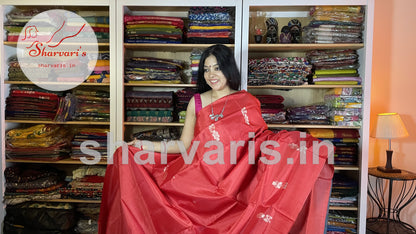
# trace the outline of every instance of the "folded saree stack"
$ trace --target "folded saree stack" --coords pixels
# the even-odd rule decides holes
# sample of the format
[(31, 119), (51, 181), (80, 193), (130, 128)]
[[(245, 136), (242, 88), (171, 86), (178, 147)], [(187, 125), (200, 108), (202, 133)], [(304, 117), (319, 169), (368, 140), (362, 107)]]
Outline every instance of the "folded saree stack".
[(263, 85), (282, 85), (293, 86), (305, 84), (307, 81), (312, 69), (312, 65), (310, 65), (306, 58), (300, 57), (266, 57), (264, 58), (253, 58), (249, 59), (248, 68), (248, 85), (252, 85), (256, 86)]
[(125, 97), (126, 121), (131, 122), (172, 122), (173, 118), (172, 112), (174, 108), (173, 97), (173, 92), (167, 91), (154, 92), (150, 91), (126, 91)]
[(361, 111), (362, 113), (362, 90), (358, 88), (337, 88), (332, 90), (331, 90), (329, 94), (325, 95), (324, 99), (327, 106), (330, 107), (330, 111), (328, 113), (332, 125), (341, 126), (361, 126), (362, 118)]
[(357, 205), (358, 189), (358, 184), (353, 178), (349, 178), (344, 174), (337, 172), (338, 173), (334, 173), (334, 174), (331, 193), (329, 201), (329, 205), (332, 206), (353, 207)]
[(308, 129), (308, 132), (313, 136), (321, 140), (326, 140), (331, 142), (335, 146), (334, 159), (334, 165), (355, 166), (358, 164), (358, 144), (360, 136), (359, 131), (355, 129)]
[[(108, 43), (109, 41), (109, 12), (107, 11), (76, 11), (75, 13), (83, 18), (89, 25), (94, 32), (98, 43)], [(74, 26), (78, 23), (74, 21), (76, 20), (74, 19), (73, 18), (69, 24), (70, 26)]]
[(355, 214), (351, 214), (351, 212), (329, 211), (328, 216), (327, 234), (332, 234), (353, 233), (357, 233), (357, 215)]
[(76, 132), (74, 137), (71, 142), (71, 158), (78, 160), (83, 157), (88, 159), (92, 159), (93, 157), (82, 152), (81, 148), (81, 144), (86, 141), (92, 141), (97, 142), (100, 146), (94, 146), (90, 145), (84, 146), (90, 150), (93, 150), (99, 153), (102, 159), (106, 159), (108, 155), (107, 154), (107, 134), (110, 130), (107, 128), (79, 128)]
[(77, 214), (75, 212), (75, 205), (68, 203), (60, 202), (27, 202), (20, 204), (6, 206), (6, 216), (4, 222), (4, 233), (73, 233), (73, 228), (76, 223)]
[(101, 51), (102, 52), (98, 53), (98, 57), (96, 61), (95, 60), (95, 65), (93, 70), (90, 75), (89, 75), (85, 81), (85, 82), (90, 83), (110, 83), (110, 68), (109, 53), (110, 52), (106, 51), (105, 52)]
[(125, 43), (182, 43), (183, 38), (184, 22), (182, 18), (176, 17), (159, 16), (143, 15), (124, 15), (125, 33)]
[[(27, 23), (36, 15), (40, 13), (39, 9), (31, 8), (32, 9), (24, 10), (17, 9), (13, 11), (12, 11), (6, 15), (7, 19), (7, 21), (4, 25), (4, 29), (7, 33), (6, 32), (7, 37), (7, 41), (13, 42), (17, 42), (20, 34), (26, 24)], [(50, 35), (46, 35), (38, 34), (38, 37), (42, 37), (45, 39)]]
[(20, 164), (19, 166), (6, 167), (4, 174), (6, 181), (6, 188), (4, 198), (6, 204), (13, 204), (13, 205), (29, 201), (51, 199), (57, 199), (62, 198), (58, 189), (64, 185), (64, 174), (52, 167), (41, 165)]
[(316, 6), (311, 8), (310, 13), (312, 19), (308, 26), (304, 27), (303, 32), (303, 43), (362, 43), (362, 36), (364, 17), (364, 8), (360, 6)]
[(162, 141), (166, 140), (168, 141), (173, 140), (177, 140), (180, 138), (180, 134), (177, 128), (173, 127), (160, 127), (162, 128), (151, 129), (153, 130), (142, 131), (136, 132), (131, 135), (131, 139), (134, 140), (134, 139), (150, 141)]
[(62, 159), (68, 157), (70, 149), (70, 140), (72, 137), (72, 133), (62, 126), (56, 125), (49, 125), (39, 124), (41, 125), (36, 125), (26, 128), (18, 128), (9, 130), (6, 134), (6, 157), (12, 159), (21, 159), (43, 161), (53, 161)]
[(307, 52), (306, 56), (308, 60), (313, 66), (313, 78), (311, 81), (312, 84), (319, 85), (357, 85), (361, 84), (361, 78), (358, 73), (358, 69), (359, 65), (358, 60), (358, 55), (356, 50), (345, 49), (347, 50), (316, 50)]
[(262, 117), (266, 123), (285, 123), (287, 122), (286, 117), (286, 112), (284, 109), (284, 103), (283, 105), (284, 98), (280, 95), (255, 95), (256, 98), (259, 99), (261, 106)]
[(125, 80), (130, 83), (151, 83), (174, 84), (183, 83), (184, 77), (184, 70), (187, 66), (186, 62), (180, 60), (170, 59), (166, 59), (150, 57), (133, 57), (126, 63), (125, 72)]
[(198, 72), (200, 59), (202, 54), (202, 50), (198, 48), (194, 48), (191, 52), (190, 59), (191, 63), (190, 68), (191, 66), (191, 84), (196, 84), (197, 82)]
[(81, 199), (90, 200), (97, 200), (101, 199), (105, 172), (107, 167), (101, 166), (82, 166), (72, 171), (72, 177), (69, 178), (67, 185), (59, 190), (63, 198)]
[(99, 204), (77, 204), (76, 211), (78, 215), (78, 218), (77, 223), (75, 227), (75, 231), (78, 233), (82, 233), (86, 234), (91, 233), (98, 233), (98, 220), (99, 216), (100, 206)]
[(8, 59), (8, 80), (11, 81), (29, 81), (29, 80), (26, 76), (22, 70), (17, 58), (18, 57), (13, 56)]
[(206, 44), (214, 44), (218, 43), (225, 44), (233, 43), (234, 39), (234, 14), (231, 8), (219, 7), (191, 7), (188, 14), (189, 20), (189, 26), (187, 34), (187, 43)]
[(73, 89), (73, 95), (75, 95), (77, 100), (77, 105), (76, 110), (72, 119), (76, 121), (98, 121), (102, 122), (109, 121), (110, 117), (110, 96), (108, 91), (99, 90)]
[(192, 88), (187, 88), (183, 89), (176, 91), (174, 95), (175, 99), (175, 106), (174, 111), (175, 109), (174, 116), (178, 116), (179, 123), (180, 122), (184, 122), (186, 113), (187, 105), (188, 107), (189, 102), (196, 92), (196, 89)]
[(6, 114), (5, 112), (6, 119), (21, 119), (40, 120), (44, 120), (49, 121), (54, 119), (58, 108), (59, 98), (58, 93), (56, 93), (45, 90), (39, 88), (26, 86), (27, 87), (17, 86), (12, 86), (9, 95), (6, 99)]
[(286, 116), (289, 121), (290, 124), (301, 124), (322, 125), (329, 125), (330, 123), (329, 119), (327, 116), (327, 112), (329, 111), (329, 107), (328, 107), (323, 104), (317, 104), (319, 105), (314, 105), (294, 107), (288, 107), (287, 110), (287, 114)]

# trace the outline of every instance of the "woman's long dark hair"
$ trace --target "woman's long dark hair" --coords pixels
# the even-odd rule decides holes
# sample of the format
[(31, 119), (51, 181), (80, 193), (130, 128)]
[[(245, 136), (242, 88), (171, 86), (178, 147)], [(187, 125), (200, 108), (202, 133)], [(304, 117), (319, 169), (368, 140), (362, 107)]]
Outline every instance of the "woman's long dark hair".
[(202, 54), (200, 59), (198, 71), (197, 88), (197, 93), (202, 93), (207, 91), (212, 88), (206, 83), (204, 76), (204, 66), (206, 58), (211, 55), (215, 56), (220, 69), (226, 78), (230, 88), (235, 90), (239, 90), (241, 85), (241, 77), (232, 50), (228, 47), (224, 45), (220, 44), (216, 44), (207, 48)]

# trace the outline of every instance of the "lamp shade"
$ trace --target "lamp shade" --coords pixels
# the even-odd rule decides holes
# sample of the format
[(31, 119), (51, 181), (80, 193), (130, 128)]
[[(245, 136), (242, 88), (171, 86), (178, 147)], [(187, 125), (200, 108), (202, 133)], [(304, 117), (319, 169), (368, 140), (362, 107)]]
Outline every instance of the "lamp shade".
[(382, 114), (378, 114), (377, 119), (376, 125), (372, 130), (370, 135), (373, 137), (377, 138), (386, 139), (392, 139), (396, 138), (407, 137), (408, 136), (408, 132), (405, 126), (400, 117), (397, 113), (380, 113)]

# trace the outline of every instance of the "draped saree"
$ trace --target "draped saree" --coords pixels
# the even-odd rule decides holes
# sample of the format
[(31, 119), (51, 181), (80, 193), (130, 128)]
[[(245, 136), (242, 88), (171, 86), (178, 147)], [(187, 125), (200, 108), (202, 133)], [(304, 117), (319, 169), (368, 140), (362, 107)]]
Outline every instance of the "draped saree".
[[(220, 99), (200, 110), (197, 116), (193, 141), (187, 152), (182, 154), (166, 154), (167, 163), (160, 160), (165, 156), (159, 153), (154, 153), (155, 163), (139, 163), (154, 157), (131, 145), (125, 150), (123, 163), (123, 149), (119, 146), (114, 155), (114, 163), (108, 166), (106, 173), (99, 222), (99, 233), (291, 233), (323, 233), (324, 229), (333, 172), (333, 166), (327, 163), (328, 153), (324, 148), (314, 152), (313, 141), (319, 141), (309, 135), (296, 131), (281, 131), (277, 133), (270, 131), (262, 118), (259, 101), (246, 91), (239, 91)], [(218, 115), (224, 107), (223, 117), (216, 121), (208, 117), (212, 112)], [(313, 156), (316, 160), (313, 164)]]

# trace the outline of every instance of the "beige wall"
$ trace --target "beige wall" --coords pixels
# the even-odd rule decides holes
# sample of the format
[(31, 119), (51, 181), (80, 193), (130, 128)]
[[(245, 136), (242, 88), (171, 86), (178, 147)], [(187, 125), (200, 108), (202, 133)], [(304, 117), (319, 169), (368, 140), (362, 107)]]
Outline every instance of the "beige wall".
[[(410, 136), (406, 138), (392, 140), (392, 149), (394, 150), (393, 161), (393, 166), (402, 169), (408, 170), (416, 173), (416, 58), (416, 0), (375, 0), (375, 7), (374, 35), (373, 48), (372, 92), (371, 103), (371, 112), (370, 127), (374, 126), (377, 113), (386, 112), (396, 112), (400, 114)], [(385, 150), (388, 146), (388, 141), (379, 139), (370, 138), (369, 162), (369, 166), (385, 165)], [(402, 220), (416, 227), (416, 199), (409, 207), (403, 210), (401, 216)]]

